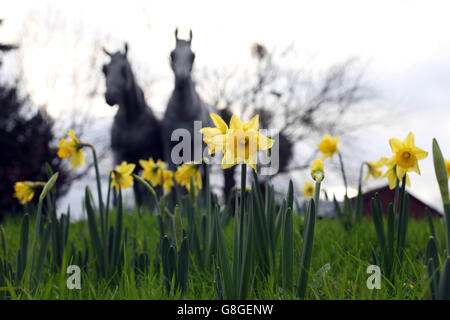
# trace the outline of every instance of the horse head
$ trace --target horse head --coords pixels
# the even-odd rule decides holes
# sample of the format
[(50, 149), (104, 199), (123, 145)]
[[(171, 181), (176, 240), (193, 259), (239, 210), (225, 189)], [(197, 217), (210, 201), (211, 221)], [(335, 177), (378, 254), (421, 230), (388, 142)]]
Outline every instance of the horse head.
[(103, 51), (111, 58), (109, 63), (103, 65), (102, 70), (105, 76), (106, 82), (106, 86), (105, 99), (108, 105), (113, 106), (117, 104), (121, 104), (123, 102), (125, 95), (132, 87), (133, 78), (130, 65), (127, 58), (128, 45), (125, 44), (123, 53), (119, 51), (112, 53), (103, 48)]
[(195, 58), (195, 55), (191, 49), (192, 35), (192, 29), (190, 32), (189, 40), (183, 40), (178, 38), (178, 29), (176, 29), (175, 32), (176, 45), (174, 50), (170, 54), (170, 64), (175, 76), (175, 81), (179, 83), (188, 80), (190, 76)]

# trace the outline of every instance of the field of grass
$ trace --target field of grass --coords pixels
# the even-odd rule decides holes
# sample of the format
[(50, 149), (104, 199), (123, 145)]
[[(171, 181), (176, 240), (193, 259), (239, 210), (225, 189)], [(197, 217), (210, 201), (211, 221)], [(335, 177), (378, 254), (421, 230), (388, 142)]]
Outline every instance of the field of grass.
[[(279, 196), (268, 179), (257, 175), (255, 166), (249, 173), (245, 162), (241, 166), (240, 188), (233, 188), (229, 202), (220, 205), (210, 188), (210, 161), (204, 160), (205, 178), (203, 183), (200, 163), (184, 163), (174, 172), (165, 169), (163, 161), (141, 161), (144, 170), (141, 176), (132, 173), (136, 165), (123, 162), (111, 171), (107, 196), (102, 195), (99, 170), (93, 146), (83, 143), (71, 131), (71, 145), (60, 154), (73, 156), (77, 165), (83, 164), (82, 148), (92, 148), (96, 175), (96, 198), (88, 185), (82, 200), (85, 219), (71, 223), (70, 211), (57, 215), (56, 194), (58, 173), (53, 173), (48, 165), (48, 182), (16, 182), (16, 196), (24, 205), (24, 216), (6, 221), (0, 228), (0, 299), (268, 299), (450, 299), (450, 198), (448, 186), (449, 172), (437, 142), (433, 139), (433, 159), (444, 208), (444, 221), (434, 221), (425, 209), (426, 221), (410, 220), (409, 196), (406, 187), (408, 183), (407, 170), (417, 170), (417, 160), (427, 156), (426, 152), (414, 146), (414, 137), (411, 132), (404, 141), (390, 139), (396, 153), (391, 159), (383, 158), (376, 163), (362, 162), (357, 197), (351, 202), (346, 193), (342, 206), (333, 198), (336, 219), (319, 219), (321, 184), (326, 175), (322, 158), (312, 162), (311, 177), (314, 183), (303, 189), (303, 205), (291, 180), (285, 195)], [(378, 194), (371, 199), (371, 217), (363, 219), (362, 175), (365, 167), (375, 178), (380, 177), (379, 166), (388, 166), (386, 175), (395, 195), (385, 213)], [(121, 188), (130, 188), (134, 182), (144, 187), (154, 204), (129, 212), (123, 208)], [(336, 147), (339, 139), (325, 135), (322, 152), (338, 153), (346, 191), (347, 181), (341, 155)], [(37, 189), (41, 190), (37, 205), (29, 203)], [(118, 201), (112, 201), (112, 190), (116, 191)], [(239, 142), (247, 143), (244, 135)], [(257, 117), (249, 124), (257, 124)]]
[[(316, 224), (310, 273), (305, 299), (430, 299), (429, 280), (425, 265), (425, 250), (430, 231), (426, 221), (410, 221), (408, 231), (404, 270), (393, 285), (386, 277), (382, 278), (381, 289), (369, 290), (365, 284), (369, 276), (366, 272), (367, 267), (372, 264), (372, 248), (377, 248), (377, 241), (372, 220), (367, 218), (348, 233), (336, 219), (319, 219)], [(137, 251), (142, 252), (146, 250), (150, 257), (154, 257), (159, 234), (156, 216), (148, 213), (139, 216), (124, 214), (124, 226), (128, 231), (128, 237), (124, 270), (120, 277), (110, 280), (99, 280), (96, 274), (91, 251), (87, 271), (82, 273), (80, 290), (69, 290), (66, 286), (66, 268), (62, 267), (58, 272), (53, 272), (48, 261), (36, 287), (31, 289), (26, 282), (13, 289), (7, 287), (10, 297), (16, 299), (157, 299), (180, 298), (180, 294), (167, 294), (163, 277), (156, 272), (154, 263), (150, 263), (148, 273), (136, 275), (131, 264), (132, 258), (132, 245), (131, 236), (135, 229), (137, 241)], [(190, 264), (187, 291), (183, 299), (217, 299), (214, 287), (214, 276), (212, 270), (203, 274), (199, 272), (195, 260), (192, 259)], [(262, 281), (255, 282), (249, 292), (249, 299), (296, 299), (296, 297), (275, 285), (276, 279), (269, 277)], [(8, 260), (13, 262), (20, 243), (20, 219), (9, 219), (3, 223), (6, 234)], [(89, 235), (87, 221), (78, 221), (70, 226), (69, 240), (65, 252), (70, 252), (72, 244), (77, 248), (85, 247), (89, 242)], [(303, 224), (303, 218), (294, 215), (294, 261), (299, 261), (302, 241), (301, 231)], [(226, 224), (225, 233), (230, 249), (233, 233), (233, 219)], [(443, 240), (443, 225), (436, 220), (435, 225), (438, 234)], [(31, 224), (30, 239), (34, 236)], [(299, 267), (296, 262), (295, 270)], [(65, 265), (71, 264), (68, 260)]]

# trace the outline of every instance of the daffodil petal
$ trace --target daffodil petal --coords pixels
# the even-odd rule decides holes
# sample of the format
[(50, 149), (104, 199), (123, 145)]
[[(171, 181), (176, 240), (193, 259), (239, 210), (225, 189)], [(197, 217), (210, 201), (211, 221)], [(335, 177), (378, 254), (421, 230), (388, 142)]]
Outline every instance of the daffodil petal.
[(410, 131), (408, 135), (403, 142), (403, 144), (404, 144), (409, 147), (414, 147), (414, 134), (411, 132)]
[(230, 129), (236, 130), (240, 129), (241, 130), (243, 129), (244, 123), (242, 121), (237, 115), (233, 114), (233, 115), (230, 121)]
[(210, 116), (214, 124), (217, 128), (217, 129), (221, 131), (222, 134), (225, 134), (228, 129), (228, 125), (226, 123), (219, 115), (212, 113), (211, 112)]
[(259, 129), (259, 115), (255, 115), (253, 118), (243, 125), (243, 129), (246, 130), (252, 129), (256, 131), (260, 130)]
[(393, 153), (395, 153), (402, 149), (403, 148), (403, 144), (400, 140), (395, 138), (391, 138), (389, 141), (389, 143), (391, 147)]

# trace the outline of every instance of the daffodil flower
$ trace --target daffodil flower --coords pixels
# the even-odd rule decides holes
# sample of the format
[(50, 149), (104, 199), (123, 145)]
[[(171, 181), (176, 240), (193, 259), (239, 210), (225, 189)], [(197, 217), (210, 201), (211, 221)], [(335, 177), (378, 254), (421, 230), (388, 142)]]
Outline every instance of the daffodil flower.
[(302, 187), (302, 192), (305, 198), (312, 197), (314, 196), (315, 188), (315, 187), (314, 183), (310, 182), (305, 182), (304, 185), (303, 189)]
[(375, 179), (377, 179), (381, 177), (383, 173), (382, 172), (382, 171), (378, 169), (383, 166), (384, 166), (387, 159), (386, 158), (382, 158), (376, 162), (369, 161), (367, 162), (366, 163), (368, 167), (368, 171), (366, 176), (366, 180), (368, 180), (371, 176)]
[(146, 180), (150, 182), (153, 187), (155, 187), (161, 184), (162, 180), (162, 173), (165, 167), (165, 163), (161, 160), (157, 160), (156, 164), (153, 159), (153, 158), (150, 157), (148, 161), (144, 160), (139, 160), (140, 165), (143, 169), (142, 177)]
[(195, 190), (195, 194), (197, 194), (199, 189), (202, 189), (202, 178), (200, 172), (200, 164), (194, 163), (185, 163), (177, 168), (177, 170), (175, 173), (175, 179), (178, 184), (185, 187), (190, 193), (191, 181), (191, 177), (192, 179)]
[(401, 181), (407, 172), (417, 172), (420, 176), (420, 171), (418, 165), (418, 160), (422, 160), (426, 158), (428, 154), (427, 152), (415, 146), (414, 141), (414, 136), (412, 132), (410, 132), (403, 142), (395, 138), (391, 138), (389, 141), (392, 151), (394, 154), (393, 158), (395, 162), (396, 166), (396, 174), (399, 180)]
[(35, 189), (40, 186), (41, 187), (45, 185), (45, 183), (43, 182), (21, 181), (20, 182), (16, 182), (14, 186), (14, 197), (18, 199), (22, 205), (23, 205), (29, 202), (33, 199), (35, 193)]
[(325, 134), (322, 140), (319, 144), (319, 149), (322, 153), (322, 158), (323, 160), (329, 157), (332, 157), (334, 154), (339, 152), (337, 145), (339, 141), (339, 137), (333, 137), (327, 134)]
[[(251, 167), (256, 171), (256, 151), (269, 149), (274, 145), (274, 140), (262, 135), (259, 131), (259, 115), (254, 116), (251, 120), (245, 123), (241, 121), (237, 115), (233, 115), (230, 121), (230, 126), (225, 138), (224, 154), (221, 167), (224, 169), (231, 167), (242, 162)], [(216, 136), (212, 139), (212, 143), (219, 145), (223, 140), (223, 136)]]
[(71, 138), (71, 140), (61, 139), (57, 146), (58, 150), (57, 154), (61, 159), (65, 159), (70, 157), (70, 161), (72, 169), (74, 169), (85, 164), (85, 158), (82, 149), (84, 145), (80, 140), (75, 134), (73, 130), (70, 130), (65, 133)]
[(112, 172), (111, 170), (111, 188), (115, 188), (118, 193), (120, 188), (124, 189), (132, 186), (134, 182), (134, 180), (132, 174), (135, 168), (135, 164), (129, 164), (125, 161), (123, 161), (119, 166), (118, 164)]
[(213, 154), (218, 151), (223, 151), (225, 143), (225, 136), (228, 130), (228, 126), (224, 120), (217, 114), (211, 113), (210, 116), (213, 122), (216, 127), (206, 127), (201, 129), (200, 132), (205, 136), (203, 140), (207, 145), (209, 154)]
[(318, 183), (320, 183), (324, 178), (324, 167), (322, 159), (318, 158), (320, 159), (317, 159), (313, 160), (312, 166), (311, 173), (312, 178)]

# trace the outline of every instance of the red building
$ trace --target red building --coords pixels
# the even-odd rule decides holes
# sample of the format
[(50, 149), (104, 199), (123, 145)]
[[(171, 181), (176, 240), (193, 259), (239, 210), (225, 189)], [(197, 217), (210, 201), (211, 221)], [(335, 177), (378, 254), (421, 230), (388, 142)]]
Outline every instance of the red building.
[[(363, 216), (371, 216), (371, 211), (370, 202), (377, 192), (381, 201), (384, 215), (387, 215), (389, 203), (394, 201), (395, 189), (391, 190), (388, 186), (384, 186), (367, 192), (363, 194)], [(409, 193), (410, 205), (410, 218), (419, 219), (426, 219), (425, 208), (428, 208), (434, 218), (440, 218), (443, 216), (442, 213), (410, 194)], [(356, 201), (356, 198), (351, 199)]]

